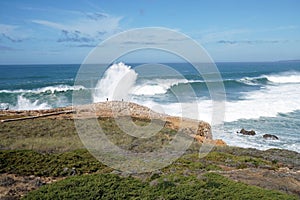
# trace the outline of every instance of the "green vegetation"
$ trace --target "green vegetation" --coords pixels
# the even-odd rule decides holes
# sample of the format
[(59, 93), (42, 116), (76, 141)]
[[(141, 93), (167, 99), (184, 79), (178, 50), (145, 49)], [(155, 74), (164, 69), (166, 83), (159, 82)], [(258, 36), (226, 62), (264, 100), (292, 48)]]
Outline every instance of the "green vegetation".
[[(274, 190), (268, 190), (234, 181), (221, 175), (226, 174), (226, 170), (249, 169), (259, 170), (264, 169), (274, 171), (280, 167), (291, 166), (296, 169), (300, 168), (299, 160), (299, 154), (290, 151), (276, 150), (261, 151), (254, 149), (246, 149), (234, 147), (216, 147), (203, 158), (199, 158), (199, 149), (201, 145), (195, 141), (183, 156), (170, 165), (160, 170), (151, 173), (137, 174), (131, 175), (114, 170), (106, 166), (94, 158), (83, 146), (76, 132), (74, 121), (67, 119), (53, 119), (41, 118), (12, 122), (0, 123), (0, 176), (7, 173), (19, 176), (66, 177), (63, 180), (42, 186), (38, 189), (27, 194), (23, 199), (297, 199), (297, 197)], [(135, 152), (152, 152), (171, 141), (176, 131), (164, 128), (151, 138), (138, 138), (124, 133), (112, 118), (99, 118), (98, 121), (102, 129), (109, 139), (121, 148)], [(142, 127), (148, 125), (150, 121), (133, 118), (135, 124)], [(7, 179), (4, 175), (3, 180), (10, 180), (12, 185), (19, 181)], [(289, 193), (297, 194), (298, 189)], [(88, 119), (86, 130), (90, 128)], [(270, 189), (276, 189), (280, 188), (271, 186)], [(157, 121), (158, 125), (162, 122)]]
[[(67, 176), (73, 173), (78, 175), (86, 173), (92, 173), (99, 172), (97, 173), (111, 172), (112, 170), (101, 163), (97, 160), (86, 150), (77, 150), (70, 152), (61, 153), (55, 154), (43, 154), (35, 152), (31, 150), (2, 150), (0, 153), (0, 173), (11, 173), (21, 175), (51, 176)], [(75, 171), (71, 172), (73, 168)]]
[(198, 177), (192, 176), (187, 176), (173, 175), (160, 177), (149, 182), (143, 182), (137, 179), (131, 177), (123, 178), (116, 175), (109, 174), (95, 175), (86, 175), (68, 178), (53, 184), (41, 187), (39, 190), (31, 192), (23, 199), (87, 199), (198, 199), (268, 199), (272, 200), (279, 199), (296, 199), (296, 197), (291, 196), (278, 192), (265, 190), (260, 188), (239, 183), (230, 180), (220, 175), (212, 173), (208, 173)]
[(243, 156), (245, 155), (239, 156), (221, 152), (214, 151), (216, 152), (211, 152), (204, 158), (206, 159), (220, 164), (224, 164), (230, 167), (234, 167), (240, 169), (251, 167), (256, 167), (254, 168), (260, 167), (264, 167), (268, 166), (269, 168), (273, 168), (273, 169), (277, 168), (276, 163), (273, 163), (269, 161), (259, 158), (252, 157), (248, 156)]
[[(40, 153), (30, 150), (4, 150), (0, 151), (0, 173), (11, 173), (21, 175), (54, 176), (66, 176), (70, 175), (72, 167), (76, 170), (76, 174), (95, 173), (111, 172), (112, 170), (101, 163), (97, 160), (85, 149), (84, 149), (61, 153), (52, 153), (50, 154)], [(235, 156), (214, 151), (209, 153), (206, 157), (200, 159), (197, 153), (189, 154), (184, 155), (173, 163), (162, 170), (163, 174), (171, 174), (175, 172), (178, 174), (188, 174), (195, 175), (203, 172), (204, 171), (218, 171), (223, 169), (219, 166), (225, 165), (239, 169), (240, 166), (251, 167), (262, 167), (266, 164), (275, 168), (276, 164), (272, 164), (271, 162), (252, 157), (244, 156)]]

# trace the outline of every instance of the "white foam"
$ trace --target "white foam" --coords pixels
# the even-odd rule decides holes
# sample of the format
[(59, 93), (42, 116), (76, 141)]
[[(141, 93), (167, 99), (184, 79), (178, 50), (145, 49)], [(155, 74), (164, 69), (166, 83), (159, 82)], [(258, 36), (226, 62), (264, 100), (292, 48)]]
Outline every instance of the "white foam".
[(11, 108), (14, 110), (34, 110), (49, 109), (52, 107), (47, 104), (48, 103), (40, 103), (39, 100), (33, 101), (33, 102), (26, 98), (22, 95), (19, 95), (17, 101), (17, 105)]
[(52, 94), (56, 92), (60, 92), (71, 91), (85, 89), (85, 87), (83, 86), (75, 85), (77, 86), (63, 85), (57, 85), (55, 86), (49, 86), (35, 89), (29, 90), (22, 89), (12, 90), (0, 90), (0, 93), (17, 93), (15, 94), (22, 93), (31, 93), (36, 94), (48, 92), (52, 93)]
[(295, 111), (300, 109), (300, 91), (297, 84), (290, 84), (286, 85), (267, 86), (263, 89), (247, 93), (246, 93), (244, 97), (247, 100), (241, 100), (233, 102), (226, 102), (226, 114), (225, 121), (229, 122), (238, 120), (239, 119), (256, 119), (260, 117), (276, 117), (280, 113), (287, 113)]
[(300, 83), (300, 73), (298, 72), (286, 72), (282, 73), (274, 75), (264, 75), (263, 77), (267, 78), (270, 81), (274, 83), (282, 83), (280, 84), (287, 83)]

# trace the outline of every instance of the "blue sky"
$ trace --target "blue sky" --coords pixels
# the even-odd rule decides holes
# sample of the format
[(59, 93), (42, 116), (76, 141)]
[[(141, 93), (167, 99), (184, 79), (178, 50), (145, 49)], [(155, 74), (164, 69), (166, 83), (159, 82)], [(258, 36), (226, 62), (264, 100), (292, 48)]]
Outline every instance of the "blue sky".
[[(133, 28), (152, 27), (165, 27), (179, 31), (191, 37), (204, 47), (215, 61), (271, 61), (300, 59), (300, 0), (253, 0), (249, 1), (217, 0), (204, 1), (198, 0), (171, 0), (109, 0), (79, 0), (75, 1), (67, 0), (56, 1), (50, 0), (0, 0), (0, 64), (81, 63), (91, 50), (102, 41), (113, 35)], [(147, 61), (148, 57), (140, 55), (131, 61)]]

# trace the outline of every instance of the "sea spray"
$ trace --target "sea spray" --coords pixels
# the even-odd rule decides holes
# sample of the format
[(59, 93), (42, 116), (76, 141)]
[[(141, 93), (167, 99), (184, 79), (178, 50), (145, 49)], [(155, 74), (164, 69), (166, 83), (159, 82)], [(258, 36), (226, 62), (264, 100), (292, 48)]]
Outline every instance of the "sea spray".
[(98, 82), (95, 89), (93, 96), (93, 101), (95, 102), (99, 102), (109, 100), (128, 100), (129, 96), (130, 93), (136, 81), (138, 75), (137, 74), (131, 67), (126, 65), (123, 63), (118, 63), (111, 66), (110, 66), (104, 74), (102, 78)]
[(36, 110), (47, 109), (52, 108), (46, 103), (40, 103), (39, 100), (31, 101), (22, 95), (19, 95), (17, 101), (17, 105), (11, 108), (14, 110)]

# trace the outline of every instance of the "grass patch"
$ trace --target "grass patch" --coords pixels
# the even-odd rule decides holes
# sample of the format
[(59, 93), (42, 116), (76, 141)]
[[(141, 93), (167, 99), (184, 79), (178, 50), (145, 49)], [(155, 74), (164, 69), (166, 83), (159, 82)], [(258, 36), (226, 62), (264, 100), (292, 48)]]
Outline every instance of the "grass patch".
[(44, 119), (30, 119), (28, 120), (0, 123), (0, 149), (23, 149), (34, 150), (40, 152), (44, 152), (48, 153), (55, 152), (62, 152), (71, 151), (77, 149), (84, 148), (76, 132), (73, 120), (66, 120)]
[[(78, 136), (75, 125), (73, 120), (65, 119), (58, 120), (52, 119), (44, 119), (32, 119), (19, 121), (0, 123), (0, 149), (22, 149), (33, 150), (45, 153), (51, 153), (64, 152), (84, 148), (83, 144)], [(133, 152), (153, 152), (169, 142), (176, 133), (177, 131), (166, 128), (162, 128), (159, 132), (148, 138), (143, 138), (135, 137), (124, 132), (113, 118), (99, 118), (98, 121), (102, 129), (112, 143), (126, 150), (129, 150)], [(139, 120), (135, 117), (133, 123), (137, 126), (142, 127), (147, 126), (149, 122), (145, 120)], [(86, 128), (87, 132), (91, 126), (88, 125), (94, 120), (86, 120)], [(162, 121), (157, 121), (152, 124), (159, 126), (161, 125)]]

